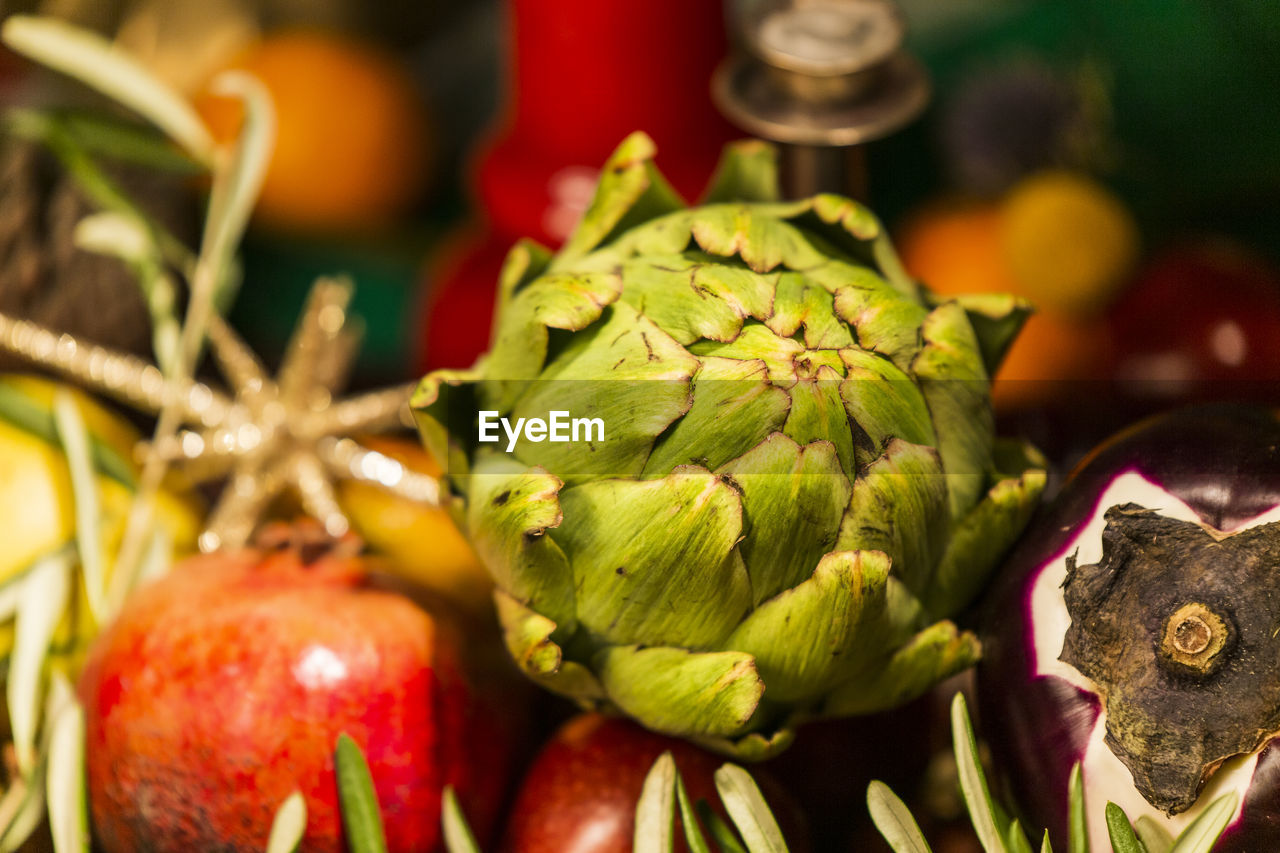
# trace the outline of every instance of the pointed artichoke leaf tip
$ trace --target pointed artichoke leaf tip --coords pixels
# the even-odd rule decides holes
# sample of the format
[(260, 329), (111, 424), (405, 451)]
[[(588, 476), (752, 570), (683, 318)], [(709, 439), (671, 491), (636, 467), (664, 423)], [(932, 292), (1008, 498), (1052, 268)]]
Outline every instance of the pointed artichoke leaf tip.
[(973, 328), (988, 375), (993, 377), (1027, 321), (1035, 311), (1033, 304), (1023, 297), (1005, 293), (959, 294), (944, 301), (956, 301), (965, 311)]
[(565, 269), (575, 261), (629, 228), (664, 214), (683, 209), (685, 203), (652, 163), (657, 148), (651, 138), (641, 130), (626, 137), (604, 164), (595, 193), (578, 225), (550, 265), (551, 271)]
[(752, 139), (731, 143), (725, 147), (702, 204), (733, 202), (777, 202), (781, 197), (778, 170), (778, 160), (776, 147), (762, 140)]
[(499, 296), (494, 310), (493, 323), (494, 334), (503, 321), (503, 312), (517, 291), (543, 273), (551, 262), (552, 254), (550, 250), (533, 240), (522, 238), (510, 249), (503, 262), (499, 275)]
[(493, 595), (495, 606), (508, 650), (520, 669), (534, 677), (553, 675), (560, 671), (563, 660), (563, 649), (551, 639), (558, 625), (554, 621), (531, 610), (526, 603), (521, 602), (499, 589), (495, 589)]

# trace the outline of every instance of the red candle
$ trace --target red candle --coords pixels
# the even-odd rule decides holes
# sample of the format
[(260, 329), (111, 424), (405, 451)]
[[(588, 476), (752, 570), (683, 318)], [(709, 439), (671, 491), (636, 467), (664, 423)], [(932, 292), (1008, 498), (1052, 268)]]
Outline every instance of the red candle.
[(710, 100), (710, 78), (727, 51), (723, 4), (709, 0), (632, 0), (604, 3), (594, 0), (508, 0), (511, 20), (509, 102), (491, 141), (481, 147), (473, 184), (485, 224), (431, 269), (424, 309), (421, 369), (468, 366), (487, 346), (497, 271), (508, 247), (519, 237), (531, 237), (554, 248), (568, 236), (591, 197), (598, 168), (628, 133), (644, 129), (658, 143), (658, 166), (685, 198), (696, 199), (706, 185), (724, 143), (741, 135), (720, 116)]

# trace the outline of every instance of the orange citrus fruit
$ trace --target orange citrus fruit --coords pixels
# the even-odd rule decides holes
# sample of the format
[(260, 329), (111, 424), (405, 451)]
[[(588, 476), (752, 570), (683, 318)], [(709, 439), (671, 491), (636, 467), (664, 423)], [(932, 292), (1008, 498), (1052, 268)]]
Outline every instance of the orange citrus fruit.
[(908, 272), (936, 294), (947, 296), (971, 293), (1020, 293), (1004, 259), (1000, 242), (1001, 208), (994, 203), (957, 200), (936, 202), (923, 208), (905, 223), (896, 240), (901, 259)]
[(1110, 355), (1111, 339), (1105, 324), (1100, 320), (1078, 319), (1041, 312), (1030, 317), (1008, 351), (996, 375), (992, 390), (993, 405), (999, 410), (1005, 411), (1057, 400), (1079, 399), (1082, 392), (1087, 393), (1087, 383), (1100, 377)]
[[(344, 35), (315, 31), (290, 31), (267, 36), (230, 66), (258, 76), (271, 94), (278, 124), (275, 147), (256, 212), (260, 219), (280, 226), (308, 229), (359, 229), (391, 221), (417, 199), (427, 175), (429, 135), (425, 108), (407, 71), (388, 53)], [(202, 93), (195, 104), (217, 140), (232, 140), (243, 119), (239, 102)]]

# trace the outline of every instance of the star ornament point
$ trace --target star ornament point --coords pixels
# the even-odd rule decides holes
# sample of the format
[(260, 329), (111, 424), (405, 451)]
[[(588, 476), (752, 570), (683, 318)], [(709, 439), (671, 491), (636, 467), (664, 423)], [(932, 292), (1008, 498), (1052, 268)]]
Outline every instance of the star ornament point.
[[(317, 519), (331, 536), (342, 536), (351, 526), (337, 499), (336, 482), (346, 479), (367, 482), (418, 503), (438, 504), (438, 481), (352, 439), (351, 434), (378, 432), (413, 425), (407, 406), (413, 383), (339, 398), (358, 350), (360, 333), (348, 312), (353, 286), (344, 279), (322, 278), (315, 283), (275, 376), (270, 376), (255, 354), (229, 325), (215, 315), (208, 330), (208, 349), (228, 385), (226, 393), (198, 381), (172, 383), (183, 426), (176, 434), (143, 445), (144, 454), (158, 454), (195, 482), (226, 481), (197, 543), (203, 552), (245, 545), (276, 498), (286, 491), (294, 492), (305, 512)], [(0, 314), (0, 348), (55, 371), (153, 416), (165, 406), (170, 385), (156, 365), (46, 329), (28, 321)]]

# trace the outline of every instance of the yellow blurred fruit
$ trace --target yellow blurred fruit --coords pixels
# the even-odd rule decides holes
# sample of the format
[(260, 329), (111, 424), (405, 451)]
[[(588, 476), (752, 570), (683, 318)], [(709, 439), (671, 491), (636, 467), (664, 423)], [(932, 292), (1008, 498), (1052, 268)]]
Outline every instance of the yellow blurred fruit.
[[(70, 542), (74, 534), (74, 507), (69, 470), (60, 446), (15, 424), (0, 414), (0, 543), (0, 583), (4, 583), (36, 559)], [(133, 458), (133, 447), (141, 438), (130, 425), (79, 391), (71, 390), (90, 435), (101, 442), (135, 481), (140, 472)], [(193, 550), (202, 515), (200, 504), (194, 497), (166, 489), (158, 495), (157, 519), (168, 531), (178, 550)], [(112, 553), (119, 542), (134, 491), (131, 485), (99, 471), (97, 478), (102, 515), (100, 522), (105, 553)], [(4, 390), (49, 417), (58, 384), (29, 376), (0, 376)]]
[(1138, 257), (1139, 241), (1137, 224), (1122, 202), (1104, 186), (1082, 175), (1063, 171), (1047, 171), (1028, 177), (1012, 189), (1003, 203), (1000, 243), (1010, 272), (1017, 283), (1018, 291), (1044, 310), (1083, 317), (1102, 309), (1128, 277)]
[[(492, 581), (476, 555), (444, 509), (430, 507), (399, 497), (369, 483), (347, 480), (339, 484), (339, 499), (354, 528), (374, 550), (390, 557), (393, 570), (473, 611), (486, 610), (491, 606)], [(433, 459), (417, 442), (381, 436), (361, 437), (361, 442), (370, 448), (393, 458), (415, 471), (438, 477), (440, 469)]]
[[(68, 464), (58, 443), (18, 424), (28, 417), (51, 419), (56, 391), (65, 386), (30, 376), (0, 375), (0, 544), (0, 587), (15, 581), (18, 575), (37, 561), (73, 543), (75, 535), (74, 499)], [(140, 470), (133, 458), (133, 449), (140, 437), (131, 425), (81, 392), (69, 388), (90, 436), (112, 460), (110, 473), (97, 470), (101, 550), (108, 573), (119, 548)], [(202, 506), (195, 496), (167, 487), (157, 495), (155, 522), (166, 530), (177, 555), (193, 552), (203, 517)], [(77, 649), (65, 647), (74, 629), (83, 639), (92, 631), (85, 588), (79, 583), (76, 623), (64, 618), (55, 637), (56, 645), (74, 655)], [(0, 624), (0, 658), (7, 654), (12, 644), (12, 623)]]
[[(430, 157), (428, 123), (424, 106), (407, 71), (388, 53), (344, 35), (317, 31), (287, 31), (268, 36), (230, 66), (256, 75), (265, 85), (273, 98), (277, 122), (276, 144), (256, 212), (262, 221), (290, 228), (330, 230), (364, 229), (391, 221), (417, 199), (426, 177)], [(243, 118), (239, 102), (206, 94), (198, 96), (195, 104), (216, 138), (223, 142), (234, 137)]]

